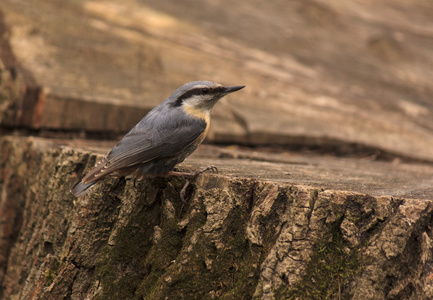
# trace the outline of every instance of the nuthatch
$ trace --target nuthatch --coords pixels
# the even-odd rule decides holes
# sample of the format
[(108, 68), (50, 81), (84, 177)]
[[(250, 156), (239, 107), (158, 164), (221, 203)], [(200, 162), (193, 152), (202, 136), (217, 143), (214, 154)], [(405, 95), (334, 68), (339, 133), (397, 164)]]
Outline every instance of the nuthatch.
[(173, 94), (152, 110), (114, 146), (108, 154), (80, 181), (75, 184), (71, 190), (74, 195), (78, 197), (83, 195), (94, 185), (109, 175), (161, 176), (169, 175), (177, 164), (185, 160), (205, 138), (208, 132), (210, 123), (210, 114), (213, 107), (219, 99), (228, 94), (244, 88), (244, 86), (234, 86), (226, 87), (210, 81), (195, 81), (186, 84), (176, 90)]

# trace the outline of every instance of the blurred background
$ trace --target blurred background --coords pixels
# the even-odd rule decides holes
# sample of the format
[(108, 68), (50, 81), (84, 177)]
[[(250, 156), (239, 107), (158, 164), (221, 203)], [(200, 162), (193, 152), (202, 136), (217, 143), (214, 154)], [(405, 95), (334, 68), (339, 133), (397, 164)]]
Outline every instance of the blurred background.
[(167, 97), (180, 85), (193, 80), (210, 80), (229, 85), (247, 85), (243, 91), (226, 97), (215, 107), (208, 142), (256, 146), (269, 145), (296, 148), (326, 149), (337, 154), (376, 153), (433, 162), (433, 103), (431, 99), (433, 82), (433, 2), (429, 0), (290, 1), (286, 0), (266, 1), (262, 0), (240, 1), (216, 0), (194, 1), (128, 1), (2, 0), (0, 6), (1, 14), (0, 68), (2, 68), (0, 118), (2, 128), (24, 128), (32, 131), (77, 132), (83, 137), (101, 138), (125, 133), (148, 111)]

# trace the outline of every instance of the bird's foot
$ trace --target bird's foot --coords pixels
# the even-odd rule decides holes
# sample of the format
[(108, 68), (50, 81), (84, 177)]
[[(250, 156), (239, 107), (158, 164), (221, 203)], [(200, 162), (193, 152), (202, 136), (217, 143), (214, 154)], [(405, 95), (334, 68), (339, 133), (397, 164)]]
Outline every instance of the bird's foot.
[(201, 174), (208, 171), (212, 171), (214, 173), (218, 173), (218, 171), (217, 167), (216, 167), (212, 165), (210, 166), (209, 166), (201, 170), (197, 171), (194, 173), (193, 174), (193, 180), (194, 180)]
[(187, 188), (191, 185), (192, 181), (195, 181), (199, 175), (205, 172), (210, 171), (215, 172), (213, 173), (218, 173), (218, 169), (214, 166), (213, 165), (205, 168), (194, 173), (174, 172), (172, 173), (178, 173), (175, 175), (182, 175), (188, 178), (187, 179), (187, 180), (180, 192), (180, 197), (181, 201), (185, 204), (187, 203), (185, 199)]

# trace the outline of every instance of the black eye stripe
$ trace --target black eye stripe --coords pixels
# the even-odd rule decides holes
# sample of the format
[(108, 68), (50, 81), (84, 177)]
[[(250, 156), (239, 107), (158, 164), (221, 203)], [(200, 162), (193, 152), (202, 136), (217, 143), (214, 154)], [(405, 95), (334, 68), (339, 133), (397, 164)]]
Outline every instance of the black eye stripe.
[(216, 94), (221, 92), (224, 91), (224, 87), (208, 88), (204, 88), (200, 87), (202, 88), (198, 88), (192, 89), (187, 91), (179, 97), (173, 105), (174, 107), (179, 106), (181, 106), (182, 102), (186, 99), (191, 97), (195, 95), (201, 95), (206, 94), (204, 95)]

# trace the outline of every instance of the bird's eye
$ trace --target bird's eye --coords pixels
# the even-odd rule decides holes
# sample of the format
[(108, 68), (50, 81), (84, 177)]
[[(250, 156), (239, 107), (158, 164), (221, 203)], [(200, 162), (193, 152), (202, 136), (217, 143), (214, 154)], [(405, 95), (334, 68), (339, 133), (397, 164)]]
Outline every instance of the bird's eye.
[(205, 88), (203, 88), (201, 92), (202, 92), (203, 95), (205, 95), (209, 94), (209, 89)]

